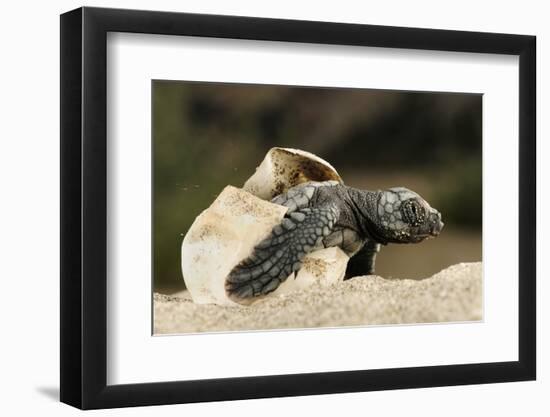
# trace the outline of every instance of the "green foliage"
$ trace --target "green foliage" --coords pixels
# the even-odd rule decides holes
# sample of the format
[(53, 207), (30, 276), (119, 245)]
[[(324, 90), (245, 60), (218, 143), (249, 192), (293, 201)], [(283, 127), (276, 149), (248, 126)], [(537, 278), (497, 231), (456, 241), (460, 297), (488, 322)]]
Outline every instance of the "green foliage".
[(435, 185), (435, 198), (434, 203), (445, 215), (445, 222), (467, 227), (481, 228), (482, 220), (482, 164), (480, 158), (472, 158), (464, 161), (457, 161), (449, 167), (443, 177), (439, 178)]

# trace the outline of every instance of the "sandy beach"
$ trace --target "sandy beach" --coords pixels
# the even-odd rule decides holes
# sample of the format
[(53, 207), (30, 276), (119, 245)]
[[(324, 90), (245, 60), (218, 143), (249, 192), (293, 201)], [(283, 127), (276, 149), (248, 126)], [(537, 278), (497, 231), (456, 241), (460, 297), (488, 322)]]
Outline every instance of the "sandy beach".
[(154, 293), (154, 334), (165, 334), (226, 331), (327, 327), (467, 321), (477, 321), (482, 319), (482, 262), (456, 264), (428, 278), (420, 280), (402, 279), (387, 279), (377, 276), (358, 277), (326, 287), (316, 286), (290, 294), (266, 298), (249, 307), (208, 305), (196, 305), (185, 292), (172, 296)]

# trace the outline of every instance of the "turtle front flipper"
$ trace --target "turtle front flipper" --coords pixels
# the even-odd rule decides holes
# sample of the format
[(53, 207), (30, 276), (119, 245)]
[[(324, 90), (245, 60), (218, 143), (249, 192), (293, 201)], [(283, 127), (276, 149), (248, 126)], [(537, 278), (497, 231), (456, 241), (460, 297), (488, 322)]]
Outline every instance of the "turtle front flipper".
[(338, 210), (335, 206), (331, 205), (315, 208), (304, 208), (296, 210), (285, 216), (280, 224), (275, 226), (269, 235), (257, 244), (250, 255), (233, 268), (226, 279), (225, 288), (227, 295), (236, 301), (242, 301), (267, 294), (273, 291), (293, 273), (300, 269), (303, 258), (309, 253), (322, 246), (321, 242), (323, 238), (330, 234), (338, 216)]
[(369, 239), (358, 252), (349, 260), (346, 271), (345, 280), (358, 276), (370, 275), (374, 274), (375, 268), (375, 258), (380, 249), (380, 244)]

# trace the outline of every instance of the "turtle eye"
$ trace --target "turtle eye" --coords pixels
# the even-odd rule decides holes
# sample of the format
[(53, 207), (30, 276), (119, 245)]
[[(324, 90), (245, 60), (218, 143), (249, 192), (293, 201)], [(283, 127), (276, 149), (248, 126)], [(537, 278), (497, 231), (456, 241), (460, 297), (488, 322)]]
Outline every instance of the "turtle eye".
[(416, 200), (408, 200), (402, 204), (401, 209), (402, 215), (405, 221), (409, 224), (413, 226), (419, 226), (424, 222), (425, 218), (425, 210), (423, 206), (419, 204)]

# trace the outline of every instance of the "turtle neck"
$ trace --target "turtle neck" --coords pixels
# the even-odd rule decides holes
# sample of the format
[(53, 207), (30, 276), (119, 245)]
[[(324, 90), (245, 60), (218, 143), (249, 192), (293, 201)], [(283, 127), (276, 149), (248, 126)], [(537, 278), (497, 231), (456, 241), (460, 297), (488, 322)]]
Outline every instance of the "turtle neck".
[(364, 238), (367, 238), (383, 244), (387, 244), (387, 240), (382, 237), (378, 232), (377, 217), (377, 205), (380, 191), (376, 191), (362, 190), (351, 187), (347, 187), (348, 194), (350, 202), (351, 202), (350, 207), (356, 219), (356, 222)]

